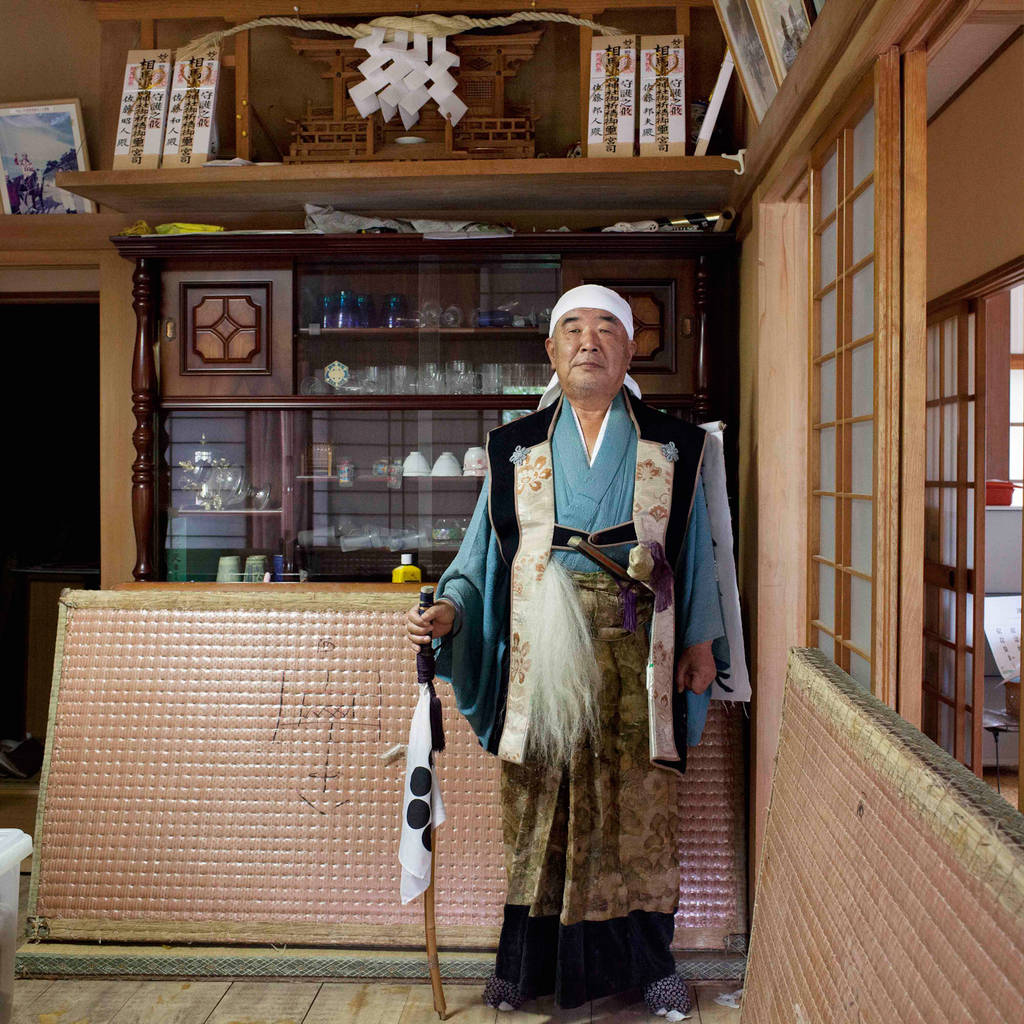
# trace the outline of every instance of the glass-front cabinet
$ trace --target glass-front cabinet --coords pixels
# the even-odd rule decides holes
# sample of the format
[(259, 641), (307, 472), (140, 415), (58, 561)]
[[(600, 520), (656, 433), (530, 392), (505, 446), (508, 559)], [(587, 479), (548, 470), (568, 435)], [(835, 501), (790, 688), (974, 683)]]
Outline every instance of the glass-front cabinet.
[(453, 556), (467, 528), (484, 479), (483, 441), (488, 431), (519, 411), (490, 409), (444, 410), (349, 410), (339, 409), (173, 410), (164, 419), (169, 477), (163, 550), (167, 580), (262, 581), (267, 571), (286, 580), (388, 580), (402, 553), (411, 553), (427, 579), (436, 579)]
[(551, 310), (561, 291), (583, 282), (605, 283), (626, 295), (634, 309), (638, 350), (633, 373), (657, 405), (700, 420), (712, 410), (714, 365), (730, 365), (732, 320), (709, 316), (709, 309), (731, 289), (732, 240), (724, 235), (616, 236), (557, 234), (433, 240), (417, 236), (232, 235), (115, 239), (122, 256), (136, 260), (134, 299), (138, 325), (132, 391), (136, 418), (133, 504), (138, 551), (135, 578), (175, 581), (386, 581), (405, 552), (428, 579), (436, 579), (452, 559), (464, 535), (485, 481), (484, 444), (489, 430), (533, 410), (552, 373), (544, 347)]
[(299, 294), (296, 339), (298, 391), (303, 394), (443, 396), (481, 394), (498, 395), (527, 394), (546, 383), (550, 373), (544, 346), (551, 309), (559, 294), (560, 275), (558, 261), (485, 259), (459, 262), (423, 259), (415, 263), (372, 264), (351, 268), (319, 264), (301, 268), (295, 276)]

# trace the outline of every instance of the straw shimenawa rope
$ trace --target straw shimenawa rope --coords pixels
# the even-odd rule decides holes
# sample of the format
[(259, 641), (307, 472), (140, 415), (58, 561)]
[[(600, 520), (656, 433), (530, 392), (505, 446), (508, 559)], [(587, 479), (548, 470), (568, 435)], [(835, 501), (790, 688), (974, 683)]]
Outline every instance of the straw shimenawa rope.
[(385, 28), (388, 32), (403, 31), (435, 37), (447, 36), (474, 30), (508, 26), (522, 22), (539, 21), (569, 24), (588, 28), (606, 35), (623, 35), (623, 30), (571, 15), (562, 13), (529, 11), (489, 18), (475, 18), (464, 15), (447, 16), (436, 14), (421, 15), (414, 17), (384, 16), (352, 27), (325, 21), (315, 21), (292, 17), (263, 17), (194, 39), (181, 48), (178, 54), (185, 54), (204, 49), (240, 32), (255, 28), (273, 26), (325, 32), (352, 38), (361, 38), (371, 34), (373, 28)]

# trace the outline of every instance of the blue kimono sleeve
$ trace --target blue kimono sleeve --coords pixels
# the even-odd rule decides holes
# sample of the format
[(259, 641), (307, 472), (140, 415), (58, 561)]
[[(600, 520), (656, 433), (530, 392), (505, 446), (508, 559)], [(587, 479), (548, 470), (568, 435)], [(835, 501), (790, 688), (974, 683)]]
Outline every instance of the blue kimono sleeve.
[[(719, 670), (728, 668), (730, 656), (722, 612), (713, 547), (702, 480), (698, 478), (693, 500), (692, 513), (677, 561), (675, 581), (676, 607), (676, 655), (685, 648), (712, 640), (712, 652)], [(687, 689), (687, 745), (696, 746), (701, 739), (711, 698), (712, 686), (699, 695)]]
[(435, 596), (449, 598), (457, 607), (456, 625), (449, 635), (435, 642), (436, 675), (452, 685), (458, 709), (468, 721), (484, 748), (495, 754), (499, 737), (498, 721), (503, 712), (503, 682), (507, 668), (508, 628), (508, 574), (488, 516), (488, 480), (486, 480), (459, 552), (438, 583)]

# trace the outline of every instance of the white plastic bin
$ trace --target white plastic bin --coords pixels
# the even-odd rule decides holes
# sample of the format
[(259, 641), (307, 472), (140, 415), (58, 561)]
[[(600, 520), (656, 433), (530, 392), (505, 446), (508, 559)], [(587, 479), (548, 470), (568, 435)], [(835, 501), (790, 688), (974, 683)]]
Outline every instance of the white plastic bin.
[(32, 838), (19, 829), (0, 829), (0, 1024), (9, 1024), (13, 1011), (14, 963), (18, 940), (17, 927), (19, 904), (19, 870), (21, 861), (32, 853)]

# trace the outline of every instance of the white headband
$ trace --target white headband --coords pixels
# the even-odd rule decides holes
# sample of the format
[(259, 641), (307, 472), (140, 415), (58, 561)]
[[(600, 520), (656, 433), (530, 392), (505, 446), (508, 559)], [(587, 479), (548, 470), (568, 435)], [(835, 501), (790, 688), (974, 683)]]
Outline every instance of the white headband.
[(564, 315), (574, 309), (583, 308), (599, 309), (610, 313), (619, 320), (626, 331), (628, 338), (632, 341), (634, 334), (633, 316), (629, 304), (622, 296), (610, 289), (599, 285), (589, 284), (572, 288), (561, 296), (552, 310), (549, 327), (549, 337), (553, 336), (558, 322)]

